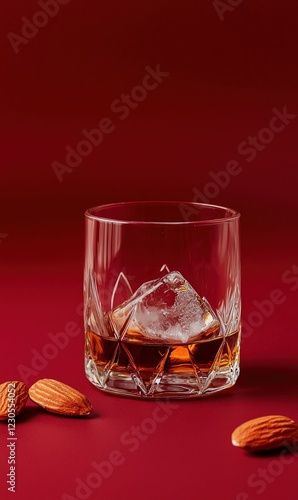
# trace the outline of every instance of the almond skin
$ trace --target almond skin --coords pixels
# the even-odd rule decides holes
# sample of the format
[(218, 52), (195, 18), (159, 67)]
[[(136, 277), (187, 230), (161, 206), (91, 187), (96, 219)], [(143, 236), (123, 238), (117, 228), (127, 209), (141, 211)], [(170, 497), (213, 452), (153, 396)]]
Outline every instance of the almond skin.
[(258, 451), (269, 450), (282, 447), (288, 442), (298, 438), (298, 424), (293, 420), (285, 416), (277, 415), (269, 415), (250, 420), (237, 427), (233, 432), (231, 437), (233, 445), (251, 451)]
[(83, 416), (88, 415), (92, 412), (92, 407), (88, 399), (81, 393), (75, 389), (63, 383), (53, 379), (41, 379), (32, 385), (29, 389), (29, 396), (32, 401), (47, 411), (62, 415), (73, 416)]
[(0, 420), (6, 420), (11, 417), (8, 416), (9, 412), (12, 416), (11, 418), (18, 415), (22, 411), (26, 404), (28, 397), (28, 388), (23, 382), (19, 381), (8, 381), (0, 384)]

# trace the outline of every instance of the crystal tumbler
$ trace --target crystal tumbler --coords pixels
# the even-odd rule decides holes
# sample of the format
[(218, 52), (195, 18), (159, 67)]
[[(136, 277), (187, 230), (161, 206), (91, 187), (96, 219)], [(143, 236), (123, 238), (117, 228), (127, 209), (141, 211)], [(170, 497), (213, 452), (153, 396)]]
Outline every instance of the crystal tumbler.
[(87, 378), (101, 390), (114, 394), (144, 398), (196, 398), (228, 388), (236, 382), (239, 372), (240, 338), (240, 313), (241, 309), (240, 288), (239, 213), (232, 209), (213, 205), (174, 201), (142, 201), (117, 203), (95, 207), (86, 211), (86, 241), (84, 283), (85, 367)]

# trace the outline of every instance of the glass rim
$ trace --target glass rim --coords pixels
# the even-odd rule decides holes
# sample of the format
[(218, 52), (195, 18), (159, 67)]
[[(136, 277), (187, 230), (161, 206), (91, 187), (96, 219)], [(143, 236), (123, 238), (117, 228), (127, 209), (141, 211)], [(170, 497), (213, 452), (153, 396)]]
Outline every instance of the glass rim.
[[(213, 204), (188, 201), (162, 200), (145, 200), (143, 201), (126, 201), (104, 204), (92, 207), (86, 210), (84, 216), (85, 214), (86, 219), (103, 222), (107, 222), (115, 224), (156, 225), (202, 225), (223, 224), (240, 218), (241, 214), (237, 211), (231, 208)], [(103, 216), (94, 213), (97, 211), (128, 206), (140, 206), (142, 205), (156, 205), (171, 205), (193, 207), (193, 208), (202, 209), (207, 208), (220, 210), (229, 214), (229, 216), (210, 218), (203, 220), (159, 220), (142, 220), (132, 219), (126, 220), (122, 218)]]

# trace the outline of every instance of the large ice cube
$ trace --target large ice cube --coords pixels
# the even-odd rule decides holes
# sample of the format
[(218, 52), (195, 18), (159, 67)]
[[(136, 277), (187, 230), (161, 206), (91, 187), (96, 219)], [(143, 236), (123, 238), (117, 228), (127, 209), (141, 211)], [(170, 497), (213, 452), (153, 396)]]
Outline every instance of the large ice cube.
[(130, 298), (109, 313), (110, 320), (119, 338), (125, 338), (148, 339), (160, 341), (186, 343), (200, 340), (200, 338), (217, 336), (219, 329), (219, 321), (206, 299), (202, 299), (192, 287), (179, 272), (173, 271), (158, 279), (147, 282), (140, 286)]

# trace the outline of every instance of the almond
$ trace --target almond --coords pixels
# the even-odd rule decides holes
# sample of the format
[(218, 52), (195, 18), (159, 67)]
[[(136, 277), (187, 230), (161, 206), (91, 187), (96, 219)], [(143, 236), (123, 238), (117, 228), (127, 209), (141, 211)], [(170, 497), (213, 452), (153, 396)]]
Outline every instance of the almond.
[(250, 420), (237, 427), (233, 432), (231, 437), (233, 445), (252, 451), (260, 451), (273, 449), (283, 447), (287, 441), (288, 442), (298, 438), (298, 424), (293, 420), (285, 416), (277, 415), (269, 415)]
[(90, 414), (92, 407), (87, 398), (77, 390), (63, 383), (53, 379), (42, 379), (33, 384), (29, 389), (29, 396), (32, 401), (47, 411), (63, 415), (74, 416), (81, 416)]
[(19, 381), (7, 381), (7, 382), (0, 384), (0, 420), (6, 420), (9, 418), (13, 418), (19, 414), (25, 406), (28, 398), (28, 388), (23, 382)]

